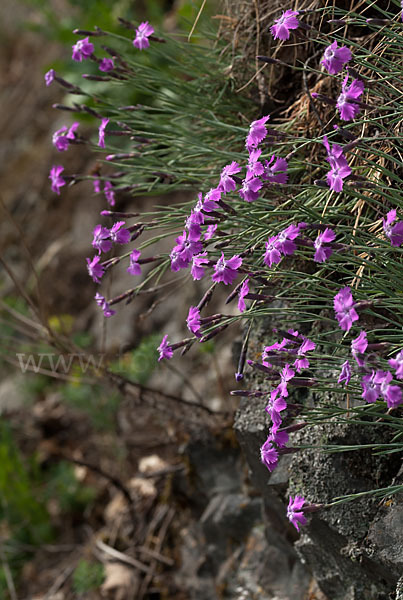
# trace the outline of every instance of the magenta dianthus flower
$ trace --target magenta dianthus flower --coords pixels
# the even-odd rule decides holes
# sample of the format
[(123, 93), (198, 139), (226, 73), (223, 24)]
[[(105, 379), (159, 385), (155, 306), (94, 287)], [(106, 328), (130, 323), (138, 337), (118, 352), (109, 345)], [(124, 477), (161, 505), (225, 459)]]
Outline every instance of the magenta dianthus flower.
[(388, 361), (390, 366), (396, 370), (396, 374), (395, 375), (397, 379), (403, 379), (403, 348), (396, 356)]
[(230, 176), (240, 172), (241, 168), (236, 161), (232, 161), (230, 164), (225, 166), (221, 172), (220, 181), (218, 188), (221, 191), (225, 193), (236, 190), (236, 181)]
[(298, 236), (300, 232), (300, 229), (307, 225), (304, 223), (300, 223), (297, 225), (291, 224), (285, 229), (280, 232), (277, 237), (277, 247), (280, 252), (285, 255), (292, 255), (295, 251), (297, 247), (294, 241)]
[(124, 224), (125, 226), (125, 221), (120, 221), (115, 223), (110, 230), (110, 237), (113, 242), (121, 244), (127, 244), (130, 240), (130, 231), (125, 228), (121, 229)]
[(345, 382), (345, 386), (347, 386), (348, 385), (351, 378), (351, 369), (350, 364), (348, 360), (347, 360), (343, 363), (340, 375), (338, 379), (338, 383), (340, 383)]
[(86, 258), (87, 263), (87, 267), (89, 274), (95, 283), (100, 283), (100, 279), (104, 274), (104, 267), (99, 263), (100, 259), (99, 255), (95, 255), (92, 260), (90, 258)]
[(275, 20), (274, 25), (270, 27), (271, 32), (274, 38), (275, 39), (279, 39), (283, 41), (288, 40), (290, 36), (290, 29), (297, 29), (299, 25), (299, 21), (296, 17), (299, 15), (298, 11), (288, 10), (283, 13), (281, 17)]
[(55, 132), (52, 137), (52, 142), (53, 144), (59, 152), (67, 150), (71, 140), (75, 140), (75, 132), (79, 126), (79, 122), (74, 122), (69, 129), (65, 126)]
[(102, 118), (101, 125), (100, 123), (99, 130), (99, 137), (98, 146), (102, 148), (105, 148), (105, 133), (106, 127), (109, 122), (109, 118)]
[(98, 254), (101, 254), (101, 252), (108, 252), (112, 246), (112, 242), (109, 240), (110, 236), (110, 232), (108, 228), (102, 227), (99, 223), (94, 229), (93, 233), (93, 237), (92, 246), (98, 250)]
[(204, 235), (204, 240), (208, 241), (209, 240), (213, 237), (215, 232), (217, 228), (217, 224), (213, 224), (208, 226), (206, 231)]
[(265, 160), (264, 167), (263, 179), (272, 183), (276, 183), (283, 184), (287, 183), (288, 179), (287, 171), (288, 169), (288, 163), (284, 158), (280, 158), (273, 155), (269, 161)]
[(261, 462), (267, 467), (270, 472), (274, 471), (277, 465), (278, 461), (278, 453), (275, 448), (274, 448), (270, 439), (267, 439), (260, 449)]
[(340, 113), (340, 117), (342, 120), (349, 121), (354, 119), (359, 113), (361, 109), (359, 103), (355, 102), (362, 94), (364, 90), (364, 85), (362, 81), (355, 79), (347, 88), (348, 76), (347, 74), (342, 84), (342, 91), (337, 100), (337, 107)]
[(194, 280), (200, 280), (204, 276), (205, 272), (205, 267), (202, 266), (210, 261), (207, 257), (207, 252), (203, 252), (202, 254), (196, 255), (192, 257), (192, 262), (191, 275)]
[(51, 187), (52, 191), (58, 194), (60, 194), (60, 188), (65, 185), (66, 185), (66, 181), (61, 177), (61, 173), (65, 170), (63, 166), (53, 166), (50, 171), (49, 178), (50, 180), (51, 178)]
[(168, 336), (169, 335), (165, 335), (162, 340), (160, 346), (157, 348), (159, 352), (159, 356), (158, 361), (160, 361), (165, 358), (169, 360), (170, 359), (171, 359), (173, 355), (173, 351), (167, 340)]
[(100, 63), (99, 66), (99, 70), (103, 72), (107, 72), (111, 71), (114, 67), (114, 62), (112, 58), (103, 58)]
[(246, 310), (245, 299), (244, 301), (245, 295), (246, 297), (249, 292), (249, 279), (246, 279), (242, 284), (239, 293), (238, 308), (240, 312), (244, 312)]
[(139, 256), (140, 258), (141, 253), (138, 249), (133, 249), (130, 255), (130, 262), (129, 266), (126, 270), (130, 275), (135, 276), (140, 275), (141, 273), (141, 267), (139, 263), (138, 262)]
[(171, 252), (170, 254), (171, 266), (171, 271), (176, 272), (187, 267), (189, 263), (181, 256), (181, 252), (174, 248)]
[(297, 351), (298, 358), (296, 360), (293, 365), (298, 373), (301, 373), (302, 370), (309, 368), (309, 361), (305, 354), (310, 351), (315, 349), (316, 345), (315, 343), (307, 338), (306, 337)]
[(270, 399), (266, 407), (265, 406), (265, 411), (269, 414), (272, 421), (277, 427), (281, 424), (282, 420), (280, 413), (287, 408), (287, 404), (283, 396), (278, 397), (278, 389), (273, 389), (270, 394)]
[(262, 150), (257, 148), (258, 149), (252, 149), (249, 154), (249, 158), (248, 162), (246, 179), (250, 179), (250, 178), (259, 176), (263, 174), (264, 170), (263, 164), (258, 160), (261, 154)]
[(203, 213), (196, 211), (196, 212), (192, 210), (190, 216), (186, 218), (185, 227), (188, 231), (188, 237), (190, 241), (196, 242), (200, 240), (201, 236), (201, 225), (204, 221), (204, 217)]
[(55, 73), (54, 69), (51, 69), (44, 75), (46, 86), (48, 86), (53, 82), (55, 77)]
[(399, 385), (389, 385), (393, 378), (392, 374), (389, 372), (377, 371), (375, 375), (374, 380), (375, 384), (380, 385), (379, 391), (383, 398), (387, 403), (389, 409), (395, 408), (403, 402), (402, 395), (402, 391)]
[(282, 370), (280, 374), (281, 379), (280, 383), (276, 389), (278, 390), (281, 396), (285, 398), (289, 395), (288, 391), (287, 386), (288, 381), (292, 379), (295, 375), (295, 371), (291, 369), (289, 364), (287, 363)]
[(263, 184), (259, 178), (255, 177), (255, 178), (251, 177), (246, 179), (242, 181), (242, 188), (239, 192), (239, 194), (244, 200), (248, 202), (252, 202), (256, 200), (259, 196), (259, 190), (262, 188)]
[(95, 296), (96, 303), (102, 308), (104, 315), (104, 317), (108, 318), (112, 316), (117, 312), (113, 310), (112, 310), (109, 305), (108, 303), (103, 296), (99, 293), (98, 292)]
[(103, 190), (107, 201), (110, 206), (114, 206), (115, 204), (115, 194), (112, 183), (109, 181), (104, 182), (104, 186)]
[(332, 248), (328, 246), (323, 247), (323, 244), (332, 242), (336, 236), (333, 230), (326, 228), (323, 232), (319, 233), (314, 243), (315, 251), (314, 257), (314, 261), (319, 262), (324, 262), (330, 257), (333, 252)]
[(252, 122), (246, 139), (246, 148), (250, 151), (254, 148), (266, 137), (267, 133), (265, 123), (270, 119), (270, 115), (267, 115), (258, 120)]
[(357, 338), (353, 339), (351, 343), (351, 348), (352, 354), (354, 358), (359, 366), (364, 366), (364, 362), (359, 358), (358, 354), (363, 354), (367, 348), (368, 344), (366, 331), (362, 330)]
[(375, 379), (376, 374), (374, 370), (370, 375), (363, 376), (361, 383), (363, 390), (362, 397), (369, 403), (375, 403), (380, 394), (380, 385)]
[(397, 219), (396, 209), (392, 209), (392, 210), (388, 212), (385, 219), (383, 219), (383, 227), (385, 234), (389, 239), (392, 246), (398, 247), (403, 244), (403, 221), (398, 221), (392, 228), (392, 223)]
[(198, 254), (202, 251), (203, 247), (202, 243), (197, 240), (193, 240), (190, 235), (188, 237), (185, 230), (182, 235), (176, 238), (176, 246), (172, 249), (179, 254), (180, 258), (185, 264), (187, 267), (193, 256)]
[(334, 308), (337, 320), (341, 329), (348, 332), (351, 327), (353, 322), (358, 320), (359, 317), (354, 307), (354, 301), (351, 292), (350, 287), (344, 287), (334, 296)]
[(72, 55), (72, 59), (78, 62), (82, 62), (83, 58), (88, 59), (92, 54), (94, 50), (94, 45), (89, 42), (89, 37), (78, 41), (72, 48), (73, 52)]
[(186, 319), (188, 329), (198, 337), (200, 336), (200, 332), (199, 334), (201, 324), (200, 317), (200, 312), (198, 308), (193, 306), (191, 306), (188, 313), (187, 320)]
[(148, 38), (154, 33), (154, 28), (147, 22), (142, 22), (136, 30), (136, 36), (133, 42), (133, 46), (140, 50), (147, 49), (150, 45)]
[[(213, 188), (209, 190), (209, 191), (205, 196), (203, 201), (201, 207), (204, 211), (208, 213), (217, 210), (219, 207), (218, 203), (221, 197), (222, 192), (219, 185), (217, 188)], [(199, 199), (201, 199), (201, 194), (199, 194)]]
[(287, 432), (285, 431), (279, 431), (279, 425), (275, 425), (274, 422), (272, 426), (270, 429), (270, 434), (268, 439), (272, 442), (276, 444), (279, 448), (284, 448), (288, 442), (289, 440), (289, 436)]
[(327, 47), (324, 53), (323, 58), (321, 62), (325, 67), (330, 74), (336, 74), (340, 72), (343, 68), (344, 64), (350, 61), (352, 57), (351, 51), (345, 46), (339, 48), (336, 40), (331, 45)]
[(327, 137), (324, 136), (323, 140), (328, 156), (326, 160), (330, 163), (331, 169), (327, 174), (327, 182), (331, 190), (338, 192), (342, 191), (343, 187), (343, 180), (351, 174), (351, 170), (343, 153), (343, 149), (337, 144), (333, 144), (331, 150)]
[(287, 509), (287, 518), (297, 530), (299, 533), (299, 525), (303, 526), (307, 524), (307, 520), (302, 510), (305, 503), (305, 499), (301, 496), (296, 495), (294, 501), (291, 495)]
[(269, 238), (265, 245), (266, 251), (263, 259), (265, 264), (270, 267), (274, 264), (278, 264), (281, 260), (282, 256), (280, 252), (277, 247), (278, 236), (274, 236)]
[(242, 258), (235, 254), (231, 259), (225, 260), (223, 252), (214, 267), (214, 273), (212, 276), (212, 280), (216, 282), (222, 282), (226, 285), (231, 285), (238, 275), (237, 271), (242, 264)]

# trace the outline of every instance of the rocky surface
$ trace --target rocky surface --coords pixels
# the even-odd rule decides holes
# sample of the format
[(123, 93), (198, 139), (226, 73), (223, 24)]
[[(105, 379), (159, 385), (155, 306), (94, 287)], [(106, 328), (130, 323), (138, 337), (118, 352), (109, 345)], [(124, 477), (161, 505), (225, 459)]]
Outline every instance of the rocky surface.
[[(370, 450), (325, 454), (314, 448), (290, 455), (282, 455), (272, 476), (260, 462), (259, 448), (267, 436), (268, 422), (265, 410), (265, 399), (242, 399), (235, 423), (235, 430), (250, 469), (250, 476), (253, 483), (262, 494), (267, 538), (275, 547), (280, 561), (286, 559), (288, 566), (287, 575), (291, 582), (294, 572), (299, 571), (299, 581), (311, 573), (328, 600), (389, 600), (402, 597), (400, 576), (403, 570), (403, 501), (401, 496), (382, 502), (370, 496), (314, 513), (299, 535), (288, 523), (285, 517), (288, 495), (302, 494), (311, 503), (326, 503), (339, 496), (378, 488), (403, 481), (403, 471), (399, 471), (400, 461), (394, 453), (388, 457), (375, 456)], [(292, 439), (295, 445), (306, 444), (319, 445), (324, 443), (344, 445), (385, 441), (383, 428), (366, 427), (350, 424), (330, 423), (294, 433)], [(301, 401), (301, 394), (296, 390), (291, 397), (291, 402)], [(259, 386), (259, 380), (252, 376), (253, 387)], [(313, 401), (311, 393), (304, 402)], [(271, 589), (268, 582), (264, 590)]]

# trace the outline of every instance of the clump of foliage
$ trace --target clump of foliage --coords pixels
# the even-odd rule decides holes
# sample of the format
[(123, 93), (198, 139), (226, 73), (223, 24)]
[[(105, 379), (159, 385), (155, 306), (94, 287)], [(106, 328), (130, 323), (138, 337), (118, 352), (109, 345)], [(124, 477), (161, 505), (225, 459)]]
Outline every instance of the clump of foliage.
[[(54, 165), (49, 175), (53, 191), (59, 194), (64, 186), (91, 179), (95, 193), (103, 194), (108, 204), (93, 232), (94, 257), (87, 259), (87, 269), (94, 282), (100, 286), (118, 264), (134, 277), (133, 287), (108, 300), (100, 291), (94, 298), (108, 320), (122, 305), (145, 293), (161, 291), (168, 286), (203, 280), (204, 293), (184, 317), (191, 335), (174, 343), (165, 335), (159, 347), (159, 360), (172, 358), (176, 350), (189, 351), (193, 345), (207, 342), (235, 323), (243, 322), (246, 333), (235, 379), (242, 381), (246, 364), (265, 378), (265, 390), (233, 390), (235, 395), (268, 397), (269, 434), (260, 455), (271, 473), (281, 453), (301, 451), (303, 447), (287, 446), (289, 432), (326, 421), (361, 423), (367, 427), (384, 427), (385, 442), (364, 445), (381, 454), (402, 453), (401, 415), (403, 366), (401, 293), (403, 232), (400, 127), (402, 116), (401, 68), (396, 60), (402, 29), (400, 13), (364, 2), (360, 12), (331, 7), (286, 12), (271, 23), (272, 53), (255, 56), (263, 68), (277, 69), (303, 82), (304, 90), (281, 114), (260, 111), (236, 89), (228, 67), (228, 48), (221, 39), (211, 35), (197, 45), (155, 33), (153, 25), (120, 20), (126, 30), (136, 30), (135, 37), (101, 30), (76, 31), (80, 39), (73, 47), (73, 60), (98, 64), (99, 73), (84, 74), (84, 78), (99, 85), (96, 92), (68, 83), (51, 69), (45, 76), (48, 86), (56, 81), (73, 94), (71, 103), (56, 107), (72, 115), (91, 114), (99, 123), (92, 142), (81, 137), (79, 120), (55, 132), (54, 144), (61, 153), (80, 141), (105, 154), (95, 174), (67, 175), (62, 165)], [(137, 214), (135, 197), (167, 193), (178, 189), (199, 192), (197, 201), (160, 207)], [(259, 361), (248, 357), (248, 337), (252, 326), (267, 317), (288, 322), (288, 329), (269, 332)], [(226, 304), (238, 298), (238, 309), (226, 314), (206, 315), (206, 307), (216, 288), (231, 285)], [(288, 515), (297, 529), (310, 509), (300, 495), (289, 502)], [(293, 387), (309, 388), (316, 392), (317, 405), (292, 404)], [(141, 99), (137, 104), (120, 105), (115, 98), (128, 90)], [(402, 485), (363, 492), (383, 497), (402, 490)], [(323, 443), (321, 451), (363, 450), (362, 444), (335, 447)], [(305, 61), (281, 51), (296, 42)], [(171, 239), (171, 253), (160, 253), (157, 243), (164, 238)], [(129, 197), (133, 198), (130, 212), (119, 207)], [(356, 494), (333, 500), (341, 503), (360, 496)], [(332, 403), (320, 401), (330, 393)]]

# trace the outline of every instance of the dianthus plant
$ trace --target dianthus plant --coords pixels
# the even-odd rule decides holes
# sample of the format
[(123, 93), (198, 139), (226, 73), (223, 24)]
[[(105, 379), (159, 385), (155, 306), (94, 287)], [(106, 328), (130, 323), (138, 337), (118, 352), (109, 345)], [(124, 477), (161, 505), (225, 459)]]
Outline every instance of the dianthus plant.
[[(59, 150), (69, 150), (75, 142), (89, 143), (100, 159), (98, 171), (91, 175), (69, 175), (61, 164), (52, 167), (49, 175), (54, 193), (62, 195), (69, 183), (91, 178), (96, 193), (105, 196), (106, 206), (88, 244), (87, 269), (97, 288), (96, 301), (108, 319), (147, 288), (197, 282), (203, 297), (195, 297), (182, 319), (188, 338), (173, 341), (165, 330), (159, 348), (159, 361), (176, 360), (176, 349), (188, 349), (220, 335), (222, 331), (239, 323), (247, 330), (236, 375), (237, 382), (254, 372), (260, 376), (257, 390), (233, 390), (234, 395), (266, 397), (267, 438), (260, 447), (260, 458), (271, 474), (284, 453), (302, 451), (305, 443), (291, 445), (293, 432), (333, 420), (383, 428), (384, 442), (369, 445), (379, 453), (402, 452), (403, 315), (402, 311), (403, 251), (402, 155), (398, 149), (399, 123), (403, 117), (401, 80), (391, 53), (382, 50), (398, 42), (399, 30), (386, 23), (375, 55), (365, 43), (359, 48), (346, 29), (330, 24), (330, 33), (315, 32), (310, 41), (311, 24), (336, 17), (371, 32), (371, 40), (376, 39), (380, 24), (365, 21), (364, 16), (329, 7), (306, 13), (291, 10), (277, 16), (270, 29), (276, 44), (298, 43), (305, 52), (309, 41), (317, 50), (310, 62), (283, 65), (289, 77), (304, 68), (308, 93), (298, 100), (303, 110), (288, 120), (263, 112), (232, 89), (232, 81), (224, 67), (227, 54), (219, 39), (199, 45), (180, 42), (164, 35), (148, 22), (139, 23), (135, 38), (95, 31), (74, 45), (73, 59), (100, 68), (95, 108), (86, 107), (95, 120), (90, 142), (81, 137), (69, 121), (54, 135)], [(307, 513), (332, 504), (331, 499), (309, 498), (310, 505), (300, 490), (292, 490), (287, 509), (288, 519), (297, 529), (307, 523)], [(192, 199), (184, 204), (174, 204), (137, 215), (136, 196), (160, 194), (177, 189), (192, 191)], [(119, 262), (133, 278), (132, 288), (107, 300), (98, 290)], [(247, 340), (251, 326), (270, 320), (272, 327), (266, 329), (260, 357), (248, 355)], [(208, 314), (208, 300), (220, 291), (233, 306), (228, 314)], [(125, 104), (108, 99), (115, 87), (124, 96), (126, 87), (142, 96), (141, 104)], [(108, 35), (107, 58), (102, 56), (98, 36)], [(167, 236), (171, 250), (162, 252), (157, 242)], [(61, 79), (53, 71), (46, 74), (47, 86)], [(277, 58), (259, 57), (265, 63), (280, 68)], [(77, 103), (68, 110), (78, 114), (86, 109)], [(312, 118), (308, 127), (298, 119), (305, 119), (309, 107)], [(361, 444), (330, 450), (361, 450)], [(331, 90), (329, 97), (316, 92), (322, 87)], [(333, 397), (330, 409), (321, 398)]]

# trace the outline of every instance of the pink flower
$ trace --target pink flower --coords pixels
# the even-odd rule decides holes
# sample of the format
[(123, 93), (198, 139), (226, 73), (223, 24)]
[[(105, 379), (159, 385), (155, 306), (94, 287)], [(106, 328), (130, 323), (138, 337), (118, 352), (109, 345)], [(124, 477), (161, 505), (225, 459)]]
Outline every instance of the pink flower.
[(98, 250), (98, 254), (101, 254), (101, 252), (108, 252), (112, 246), (112, 242), (109, 240), (110, 236), (110, 230), (98, 224), (94, 229), (93, 233), (93, 237), (92, 246)]
[(89, 37), (78, 41), (72, 48), (73, 52), (72, 55), (72, 59), (78, 62), (82, 62), (83, 58), (85, 59), (89, 58), (92, 54), (94, 50), (94, 45), (89, 42)]
[(402, 392), (401, 388), (397, 385), (390, 385), (390, 383), (393, 379), (392, 373), (388, 372), (377, 371), (374, 378), (374, 382), (380, 385), (380, 392), (383, 398), (387, 403), (389, 409), (395, 408), (403, 402), (402, 396)]
[(290, 36), (289, 30), (298, 28), (299, 24), (297, 17), (299, 11), (286, 10), (280, 18), (276, 19), (274, 25), (270, 29), (274, 39), (288, 40)]
[(238, 308), (240, 312), (244, 312), (246, 310), (245, 299), (244, 301), (245, 295), (246, 297), (249, 292), (249, 279), (246, 279), (242, 284), (239, 293)]
[(354, 303), (350, 288), (348, 287), (344, 287), (335, 295), (334, 300), (334, 309), (336, 314), (336, 318), (342, 330), (349, 331), (351, 327), (353, 322), (358, 320), (359, 317), (354, 307)]
[(274, 264), (278, 264), (281, 260), (282, 256), (280, 252), (277, 247), (278, 236), (274, 236), (269, 238), (265, 245), (266, 251), (263, 259), (265, 264), (270, 267)]
[(99, 137), (98, 146), (102, 148), (105, 148), (105, 133), (106, 127), (109, 122), (109, 118), (103, 118), (99, 127)]
[(112, 310), (107, 302), (104, 297), (99, 293), (98, 292), (95, 296), (96, 303), (102, 308), (104, 315), (104, 317), (108, 318), (112, 316), (117, 312), (113, 310)]
[(334, 250), (330, 247), (323, 247), (323, 244), (332, 242), (336, 236), (333, 230), (327, 227), (323, 233), (319, 233), (314, 243), (315, 251), (314, 257), (314, 261), (319, 262), (325, 262), (331, 255)]
[(323, 142), (328, 154), (327, 160), (331, 166), (331, 170), (327, 174), (327, 181), (330, 188), (331, 189), (337, 192), (343, 191), (343, 180), (351, 174), (351, 170), (343, 153), (343, 149), (337, 144), (333, 144), (331, 150), (327, 137), (324, 135)]
[(272, 442), (276, 444), (279, 448), (283, 448), (287, 444), (289, 440), (289, 436), (287, 432), (285, 431), (279, 431), (279, 425), (275, 425), (274, 422), (270, 430), (270, 434), (268, 439)]
[(246, 139), (246, 146), (249, 151), (254, 148), (266, 137), (267, 133), (265, 123), (270, 119), (270, 115), (267, 115), (258, 120), (251, 123), (250, 127), (249, 132)]
[(397, 379), (403, 379), (403, 348), (396, 356), (388, 361), (390, 366), (396, 370), (396, 374), (395, 375)]
[(386, 219), (387, 220), (383, 219), (383, 227), (385, 234), (390, 240), (392, 246), (398, 247), (403, 244), (403, 221), (398, 221), (392, 228), (392, 224), (397, 218), (395, 209), (393, 209), (387, 213)]
[(242, 259), (237, 255), (235, 255), (227, 261), (224, 257), (223, 252), (214, 267), (214, 273), (212, 276), (212, 280), (216, 282), (222, 282), (226, 285), (232, 284), (238, 275), (237, 269), (242, 265)]
[(281, 253), (285, 255), (292, 255), (296, 249), (296, 245), (294, 241), (298, 236), (301, 228), (306, 225), (304, 223), (300, 223), (297, 225), (291, 224), (285, 229), (280, 232), (277, 237), (277, 246)]
[(65, 126), (55, 132), (52, 137), (52, 142), (53, 144), (59, 152), (67, 150), (71, 140), (75, 140), (75, 132), (79, 126), (79, 122), (74, 122), (69, 129)]
[(121, 244), (127, 244), (130, 240), (130, 232), (127, 228), (122, 228), (125, 223), (124, 221), (120, 221), (115, 223), (110, 230), (110, 237), (113, 242)]
[(204, 235), (204, 240), (208, 241), (209, 240), (213, 237), (215, 232), (217, 228), (217, 224), (213, 224), (208, 226), (206, 231)]
[(309, 361), (305, 354), (310, 351), (315, 349), (316, 345), (315, 343), (307, 338), (305, 338), (303, 342), (297, 351), (298, 358), (296, 360), (293, 365), (298, 373), (301, 373), (302, 370), (309, 368)]
[(380, 385), (375, 380), (376, 372), (372, 371), (371, 375), (367, 375), (363, 376), (361, 383), (363, 390), (362, 397), (369, 403), (375, 403), (380, 394)]
[(270, 399), (268, 404), (265, 408), (265, 411), (269, 414), (271, 419), (274, 424), (278, 426), (281, 424), (282, 420), (280, 413), (287, 408), (287, 404), (283, 396), (278, 397), (278, 390), (276, 389), (270, 393)]
[(218, 189), (225, 193), (236, 190), (236, 181), (230, 176), (240, 172), (241, 168), (236, 161), (232, 161), (231, 164), (225, 166), (221, 172), (220, 181)]
[(337, 100), (337, 107), (340, 112), (341, 119), (347, 121), (353, 120), (359, 113), (361, 109), (359, 103), (355, 102), (362, 94), (364, 90), (364, 85), (362, 81), (355, 79), (347, 88), (348, 74), (342, 84), (342, 91)]
[(170, 359), (171, 359), (173, 355), (173, 351), (167, 340), (168, 336), (169, 335), (165, 335), (162, 340), (160, 346), (157, 348), (159, 352), (159, 356), (158, 361), (159, 361), (165, 358), (169, 360)]
[(154, 28), (147, 22), (142, 22), (136, 30), (136, 36), (133, 42), (133, 44), (137, 49), (142, 50), (148, 48), (150, 44), (148, 39), (154, 32)]
[(112, 183), (109, 181), (104, 182), (104, 186), (103, 190), (107, 201), (110, 206), (114, 206), (115, 204), (115, 194)]
[(200, 317), (200, 312), (198, 308), (196, 307), (191, 306), (189, 309), (187, 320), (187, 326), (189, 330), (197, 336), (201, 335), (199, 333), (201, 324)]
[(188, 266), (193, 256), (198, 254), (202, 251), (203, 247), (201, 242), (193, 239), (184, 231), (182, 235), (175, 239), (177, 245), (173, 248), (173, 252), (176, 252), (184, 266), (179, 268), (184, 268)]
[(287, 385), (288, 381), (292, 379), (295, 375), (295, 371), (291, 369), (289, 364), (286, 364), (282, 370), (280, 374), (281, 380), (279, 386), (276, 388), (279, 392), (281, 396), (285, 398), (289, 395), (288, 392)]
[(129, 266), (126, 270), (129, 274), (133, 276), (137, 276), (141, 274), (141, 267), (139, 263), (138, 262), (139, 256), (140, 258), (141, 253), (138, 249), (133, 249), (130, 255), (130, 262)]
[(192, 262), (191, 275), (194, 280), (199, 280), (203, 277), (205, 273), (205, 268), (202, 266), (210, 261), (207, 257), (207, 251), (192, 257)]
[(99, 66), (99, 70), (103, 72), (107, 72), (111, 71), (114, 67), (114, 63), (113, 59), (109, 58), (103, 58), (100, 63)]
[(304, 526), (308, 522), (302, 510), (305, 503), (305, 499), (301, 496), (296, 495), (294, 501), (291, 495), (287, 509), (287, 517), (297, 530), (298, 532), (300, 531), (299, 526), (300, 525)]
[(50, 171), (49, 177), (51, 180), (51, 188), (55, 193), (60, 194), (60, 187), (66, 185), (66, 181), (61, 177), (61, 173), (65, 170), (63, 166), (53, 166)]
[(260, 451), (261, 461), (268, 469), (271, 473), (276, 467), (278, 462), (278, 454), (276, 450), (273, 446), (271, 441), (268, 438), (265, 443), (261, 446)]
[(345, 386), (347, 386), (351, 378), (351, 369), (350, 364), (348, 360), (347, 360), (343, 363), (340, 375), (338, 379), (338, 383), (340, 383), (345, 382)]
[(87, 263), (87, 267), (89, 274), (95, 283), (100, 283), (100, 279), (104, 274), (104, 268), (100, 263), (99, 265), (100, 258), (97, 254), (92, 260), (90, 258), (86, 258)]
[(252, 202), (256, 200), (259, 196), (258, 191), (262, 188), (263, 184), (258, 177), (253, 178), (243, 180), (242, 184), (242, 188), (239, 192), (239, 194), (244, 200), (248, 202)]
[[(208, 213), (216, 210), (219, 208), (218, 203), (221, 197), (222, 191), (219, 185), (217, 188), (213, 188), (209, 190), (209, 191), (205, 196), (203, 201), (201, 207), (204, 211)], [(199, 200), (201, 200), (201, 194), (199, 194)]]
[(273, 183), (285, 184), (288, 180), (287, 170), (288, 168), (288, 164), (286, 160), (282, 158), (277, 158), (274, 154), (268, 162), (266, 159), (264, 168), (263, 179)]
[(250, 179), (250, 178), (259, 176), (263, 174), (264, 170), (263, 164), (258, 160), (261, 154), (262, 150), (260, 149), (253, 149), (250, 151), (247, 169), (247, 174), (246, 179)]
[(354, 358), (359, 366), (364, 366), (364, 362), (358, 357), (358, 354), (363, 354), (367, 348), (368, 344), (366, 331), (361, 331), (358, 337), (351, 341), (351, 348), (352, 354)]
[(51, 69), (44, 75), (46, 86), (48, 86), (53, 82), (55, 77), (55, 73), (54, 69)]
[(352, 56), (351, 51), (345, 46), (338, 48), (337, 41), (334, 41), (331, 45), (326, 48), (321, 64), (323, 64), (330, 74), (336, 74), (340, 72), (345, 64), (351, 60)]

